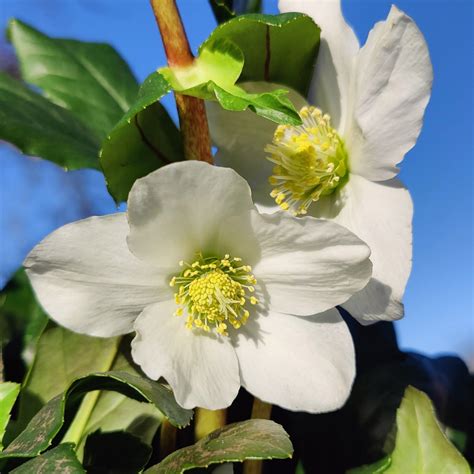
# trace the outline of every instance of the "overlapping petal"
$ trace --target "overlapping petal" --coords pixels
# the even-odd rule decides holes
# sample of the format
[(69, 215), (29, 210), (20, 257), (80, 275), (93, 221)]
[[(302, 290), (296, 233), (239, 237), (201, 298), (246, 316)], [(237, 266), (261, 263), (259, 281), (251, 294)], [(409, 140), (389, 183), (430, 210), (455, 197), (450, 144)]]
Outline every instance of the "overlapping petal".
[(354, 73), (354, 80), (352, 120), (346, 134), (352, 172), (374, 181), (382, 181), (395, 177), (398, 172), (397, 164), (401, 162), (404, 156), (415, 144), (422, 126), (424, 112), (430, 97), (433, 77), (432, 67), (425, 39), (413, 20), (393, 5), (386, 21), (377, 23), (370, 33), (366, 43), (357, 56), (357, 67)]
[(314, 216), (332, 219), (353, 232), (371, 247), (371, 259), (373, 263), (373, 275), (367, 287), (355, 295), (342, 306), (361, 322), (374, 322), (378, 320), (392, 320), (401, 318), (403, 314), (402, 298), (411, 269), (412, 255), (412, 227), (413, 205), (409, 192), (397, 178), (381, 183), (376, 183), (353, 174), (345, 187), (336, 195), (328, 196), (312, 208)]
[(230, 169), (217, 168), (202, 162), (193, 161), (171, 164), (136, 181), (130, 193), (128, 203), (128, 216), (130, 225), (129, 246), (133, 253), (146, 261), (152, 262), (160, 267), (177, 268), (179, 260), (192, 260), (196, 251), (206, 252), (212, 245), (219, 230), (223, 217), (241, 214), (245, 211), (253, 208), (250, 189), (247, 183), (234, 171)]
[(133, 331), (133, 321), (146, 305), (170, 297), (170, 290), (160, 269), (138, 260), (128, 249), (126, 239), (129, 230), (125, 214), (114, 214), (102, 217), (94, 217), (72, 223), (62, 227), (51, 234), (35, 247), (24, 262), (25, 268), (40, 302), (49, 315), (60, 324), (74, 331), (91, 335), (109, 337)]
[(309, 97), (309, 102), (319, 107), (326, 113), (331, 114), (333, 126), (343, 134), (350, 110), (351, 88), (350, 82), (356, 55), (359, 49), (359, 42), (352, 28), (348, 25), (343, 17), (340, 0), (279, 0), (279, 8), (282, 13), (295, 11), (307, 14), (321, 27), (321, 39), (319, 51)]
[(254, 273), (258, 281), (263, 283), (265, 293), (268, 295), (268, 303), (272, 311), (307, 316), (327, 310), (345, 302), (352, 295), (366, 285), (371, 275), (372, 267), (368, 258), (370, 251), (366, 244), (346, 229), (334, 223), (309, 217), (296, 219), (284, 211), (269, 215), (255, 213), (252, 220), (254, 229), (261, 252), (260, 260), (254, 268)]
[(147, 307), (135, 322), (136, 336), (132, 343), (132, 354), (134, 359), (149, 377), (156, 380), (163, 376), (169, 383), (179, 404), (186, 408), (202, 407), (214, 410), (227, 407), (232, 403), (240, 387), (240, 381), (237, 357), (229, 339), (210, 334), (187, 329), (184, 324), (183, 317), (173, 316), (176, 306), (173, 299)]
[[(273, 200), (269, 196), (271, 189), (267, 179), (272, 173), (273, 164), (266, 159), (267, 153), (263, 150), (272, 140), (276, 125), (272, 122), (261, 117), (250, 111), (238, 112), (232, 112), (225, 110), (215, 102), (207, 102), (206, 108), (209, 121), (211, 137), (218, 150), (214, 158), (216, 165), (224, 167), (231, 167), (247, 180), (252, 189), (253, 201), (272, 206)], [(248, 93), (261, 93), (282, 87), (271, 83), (263, 82), (247, 82), (240, 84)], [(306, 104), (306, 100), (294, 90), (287, 88), (289, 92), (288, 96), (298, 110)]]
[(282, 406), (290, 410), (317, 413), (335, 410), (343, 405), (349, 394), (355, 374), (355, 356), (351, 337), (348, 329), (337, 310), (333, 309), (324, 313), (305, 318), (271, 312), (251, 322), (236, 335), (236, 350), (239, 360), (242, 385), (252, 394), (264, 401)]

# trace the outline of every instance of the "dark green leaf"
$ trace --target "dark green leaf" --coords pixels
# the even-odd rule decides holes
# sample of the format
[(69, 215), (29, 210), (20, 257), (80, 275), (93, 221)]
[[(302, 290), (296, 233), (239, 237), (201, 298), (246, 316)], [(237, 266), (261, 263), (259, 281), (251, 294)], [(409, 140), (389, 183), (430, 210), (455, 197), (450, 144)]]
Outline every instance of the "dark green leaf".
[(119, 432), (104, 433), (96, 432), (89, 436), (86, 443), (83, 464), (89, 474), (135, 474), (142, 471), (149, 459), (152, 451), (150, 446), (141, 442), (140, 439), (127, 433)]
[(1, 335), (0, 345), (5, 344), (12, 338), (16, 338), (20, 340), (20, 346), (24, 361), (29, 365), (33, 358), (38, 340), (44, 329), (48, 321), (48, 317), (39, 305), (33, 292), (30, 282), (23, 269), (19, 269), (13, 276), (2, 291), (0, 293), (0, 319), (4, 325)]
[(375, 464), (351, 470), (349, 474), (373, 474), (377, 473), (396, 474), (412, 473), (427, 474), (440, 472), (452, 474), (470, 474), (470, 469), (468, 463), (450, 442), (443, 432), (437, 420), (432, 403), (426, 394), (410, 386), (406, 390), (401, 405), (397, 411), (396, 424), (396, 433), (395, 446), (389, 458), (385, 458)]
[(69, 443), (61, 444), (55, 448), (23, 464), (19, 467), (11, 471), (13, 474), (85, 474), (85, 471), (78, 460), (74, 451), (74, 445)]
[(58, 105), (70, 110), (73, 114), (95, 131), (99, 138), (104, 138), (132, 104), (138, 91), (138, 85), (129, 67), (116, 51), (110, 45), (51, 38), (18, 20), (11, 20), (8, 32), (17, 53), (23, 78), (28, 82), (41, 88), (49, 99)]
[(100, 161), (106, 178), (109, 191), (117, 202), (125, 201), (135, 180), (166, 164), (184, 159), (181, 135), (166, 111), (158, 101), (170, 91), (170, 86), (161, 75), (155, 72), (150, 75), (141, 86), (136, 100), (128, 111), (110, 133), (104, 142), (100, 154)]
[(301, 119), (290, 101), (285, 97), (288, 91), (279, 89), (258, 94), (251, 94), (235, 84), (241, 73), (244, 63), (244, 57), (240, 48), (230, 40), (221, 38), (211, 42), (207, 42), (200, 50), (200, 55), (194, 62), (192, 66), (184, 67), (163, 68), (159, 71), (170, 84), (173, 89), (177, 92), (207, 100), (217, 100), (224, 109), (234, 111), (242, 111), (248, 108), (257, 114), (278, 123), (293, 125), (301, 125)]
[(180, 474), (187, 470), (200, 467), (206, 467), (212, 464), (227, 462), (239, 462), (249, 459), (285, 459), (292, 456), (293, 448), (288, 436), (281, 426), (269, 420), (252, 419), (243, 422), (231, 424), (215, 431), (195, 444), (175, 451), (160, 463), (148, 469), (145, 473), (168, 474)]
[[(120, 431), (124, 431), (135, 436), (142, 442), (146, 444), (151, 444), (153, 438), (163, 418), (162, 412), (158, 410), (154, 404), (135, 400), (115, 391), (101, 391), (92, 410), (88, 415), (87, 422), (83, 429), (82, 438), (79, 442), (78, 453), (81, 453), (88, 435), (99, 430), (103, 433)], [(124, 371), (131, 374), (139, 375), (139, 372), (124, 353), (126, 348), (128, 349), (130, 344), (129, 340), (125, 339), (122, 342), (120, 351), (112, 366), (112, 371)]]
[(173, 425), (181, 427), (187, 425), (192, 417), (192, 411), (181, 408), (175, 401), (172, 391), (162, 384), (134, 375), (123, 372), (106, 372), (88, 375), (73, 382), (67, 391), (51, 400), (36, 414), (22, 433), (1, 453), (0, 457), (31, 457), (36, 456), (48, 448), (62, 427), (70, 405), (77, 404), (86, 393), (96, 390), (113, 390), (139, 401), (153, 403), (169, 420)]
[(239, 16), (217, 27), (201, 47), (206, 47), (214, 41), (224, 38), (233, 41), (242, 51), (245, 59), (245, 63), (239, 81), (265, 81), (280, 84), (294, 89), (304, 96), (307, 95), (319, 47), (320, 29), (309, 16), (297, 12), (278, 15), (251, 14)]
[(10, 413), (12, 409), (17, 397), (20, 390), (20, 384), (8, 382), (0, 383), (0, 452), (3, 448), (2, 441), (8, 422), (10, 418)]
[(227, 21), (235, 16), (247, 13), (259, 13), (262, 7), (261, 0), (209, 0), (212, 9), (216, 20), (220, 23)]
[(368, 465), (361, 466), (357, 468), (351, 469), (346, 474), (380, 474), (385, 473), (390, 466), (391, 462), (391, 456), (387, 456), (372, 464)]
[(19, 416), (16, 424), (15, 431), (17, 433), (24, 429), (33, 416), (50, 400), (57, 395), (63, 393), (75, 379), (87, 375), (92, 372), (109, 371), (116, 354), (120, 338), (102, 338), (92, 337), (72, 332), (62, 327), (50, 327), (42, 334), (38, 342), (35, 361), (26, 381), (24, 382), (19, 405)]
[(13, 144), (26, 154), (41, 157), (53, 162), (66, 169), (72, 170), (82, 168), (99, 168), (98, 157), (99, 142), (96, 136), (79, 121), (67, 110), (52, 103), (46, 99), (30, 90), (17, 81), (6, 75), (0, 73), (0, 138)]

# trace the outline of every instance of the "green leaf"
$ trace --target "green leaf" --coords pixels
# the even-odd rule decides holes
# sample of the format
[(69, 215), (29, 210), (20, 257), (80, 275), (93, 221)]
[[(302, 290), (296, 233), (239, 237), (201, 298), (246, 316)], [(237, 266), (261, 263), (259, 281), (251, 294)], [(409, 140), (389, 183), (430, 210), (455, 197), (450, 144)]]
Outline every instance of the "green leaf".
[(136, 100), (128, 111), (111, 131), (103, 144), (100, 154), (100, 162), (106, 178), (109, 192), (117, 202), (125, 201), (135, 180), (166, 164), (184, 159), (181, 135), (163, 106), (158, 101), (170, 91), (170, 86), (161, 75), (155, 72), (148, 77), (141, 86)]
[(221, 23), (233, 18), (238, 15), (249, 13), (259, 13), (262, 7), (261, 0), (209, 0), (212, 9), (215, 17), (218, 22)]
[(427, 395), (411, 386), (406, 389), (401, 405), (397, 411), (396, 422), (397, 430), (395, 440), (395, 447), (390, 456), (374, 464), (350, 470), (349, 474), (367, 474), (372, 473), (401, 474), (409, 473), (418, 474), (467, 474), (471, 472), (468, 463), (450, 442), (442, 430), (437, 420), (432, 402)]
[(109, 371), (116, 355), (120, 338), (96, 338), (72, 332), (62, 327), (51, 327), (42, 334), (38, 342), (36, 356), (31, 370), (27, 379), (24, 383), (20, 399), (18, 420), (15, 429), (16, 433), (24, 429), (33, 416), (50, 400), (57, 395), (63, 393), (75, 379), (87, 375), (92, 372)]
[[(109, 432), (124, 431), (134, 436), (144, 443), (150, 445), (155, 434), (163, 418), (162, 412), (158, 410), (154, 404), (142, 402), (132, 399), (120, 393), (112, 391), (101, 391), (84, 427), (78, 450), (78, 454), (82, 452), (87, 436), (92, 433), (100, 431), (104, 434)], [(133, 375), (139, 375), (139, 371), (129, 362), (129, 357), (120, 351), (112, 367), (112, 371), (119, 371), (126, 372)], [(125, 345), (129, 344), (129, 340), (124, 340), (122, 346), (122, 350)]]
[(71, 414), (71, 409), (78, 404), (86, 393), (97, 390), (113, 390), (139, 401), (153, 403), (169, 420), (174, 425), (180, 427), (188, 425), (192, 417), (192, 410), (187, 410), (180, 407), (175, 400), (172, 391), (163, 384), (124, 372), (106, 372), (93, 374), (75, 380), (70, 386), (67, 391), (51, 400), (36, 414), (22, 433), (0, 454), (0, 458), (23, 457), (34, 457), (41, 453), (49, 447), (65, 423), (65, 415)]
[(21, 357), (26, 364), (30, 365), (34, 357), (38, 340), (45, 328), (48, 322), (48, 317), (39, 305), (33, 292), (33, 290), (24, 270), (20, 269), (14, 274), (5, 287), (0, 293), (0, 320), (3, 324), (1, 333), (0, 345), (7, 344), (10, 340), (15, 339), (20, 341)]
[(244, 57), (240, 48), (234, 42), (221, 38), (211, 42), (207, 42), (201, 47), (199, 56), (190, 67), (166, 67), (159, 70), (175, 91), (184, 94), (207, 100), (217, 100), (224, 109), (234, 111), (243, 111), (248, 108), (257, 114), (277, 123), (293, 125), (301, 125), (301, 119), (290, 101), (285, 97), (288, 91), (280, 89), (259, 94), (251, 94), (235, 84), (241, 73), (244, 63)]
[(17, 147), (24, 153), (29, 155), (38, 156), (53, 162), (66, 169), (71, 170), (83, 168), (98, 168), (98, 156), (99, 142), (96, 136), (67, 110), (52, 103), (27, 88), (19, 82), (4, 74), (0, 73), (0, 139), (8, 141)]
[(385, 473), (391, 464), (391, 456), (387, 456), (372, 464), (368, 465), (364, 465), (347, 471), (347, 474), (380, 474)]
[(105, 473), (122, 474), (135, 474), (141, 472), (150, 459), (152, 451), (150, 446), (143, 443), (136, 437), (124, 432), (103, 433), (97, 432), (89, 436), (86, 444), (83, 464), (89, 474), (101, 474)]
[(5, 433), (6, 427), (10, 418), (10, 413), (12, 409), (20, 390), (20, 385), (16, 383), (9, 382), (0, 383), (0, 451), (3, 450), (2, 440)]
[(100, 139), (104, 138), (132, 104), (138, 91), (138, 85), (129, 67), (121, 57), (110, 45), (51, 38), (18, 20), (12, 20), (9, 25), (8, 34), (17, 52), (23, 78), (28, 82), (41, 88), (46, 96), (54, 103), (69, 110), (85, 124), (94, 130)]
[(179, 474), (190, 469), (208, 466), (215, 463), (232, 462), (239, 462), (249, 459), (284, 459), (292, 456), (293, 448), (288, 436), (281, 426), (270, 420), (253, 419), (242, 422), (231, 424), (215, 431), (193, 445), (177, 450), (167, 457), (160, 463), (148, 469), (144, 473), (153, 474)]
[(84, 470), (76, 456), (73, 444), (68, 443), (66, 444), (61, 444), (55, 448), (23, 464), (10, 472), (13, 474), (85, 474), (86, 471)]
[(245, 62), (239, 81), (265, 81), (280, 84), (296, 90), (303, 96), (307, 95), (319, 47), (320, 29), (309, 16), (299, 13), (287, 13), (278, 15), (251, 14), (239, 16), (217, 27), (202, 46), (203, 48), (217, 40), (225, 38), (235, 43), (243, 53)]
[(432, 403), (426, 394), (410, 386), (406, 390), (402, 403), (397, 412), (397, 432), (395, 442), (395, 448), (391, 456), (391, 465), (386, 472), (392, 474), (405, 473), (409, 472), (423, 474), (444, 472), (451, 474), (470, 474), (470, 469), (468, 463), (449, 441), (441, 429), (436, 418)]

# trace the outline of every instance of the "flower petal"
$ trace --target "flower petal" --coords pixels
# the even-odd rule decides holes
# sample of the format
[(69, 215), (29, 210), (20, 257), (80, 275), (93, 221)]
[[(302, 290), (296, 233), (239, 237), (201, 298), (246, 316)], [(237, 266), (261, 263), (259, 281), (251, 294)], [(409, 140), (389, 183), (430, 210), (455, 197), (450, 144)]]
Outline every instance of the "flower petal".
[(355, 357), (353, 344), (348, 328), (336, 309), (332, 309), (327, 312), (304, 318), (271, 312), (267, 315), (261, 315), (255, 320), (250, 319), (245, 327), (241, 328), (237, 334), (235, 345), (240, 367), (242, 385), (255, 396), (265, 401), (293, 411), (304, 411), (312, 413), (318, 413), (330, 411), (340, 408), (345, 402), (349, 394), (355, 374)]
[(282, 13), (289, 12), (300, 12), (311, 16), (321, 29), (321, 39), (319, 51), (309, 97), (310, 102), (332, 116), (332, 125), (343, 134), (348, 117), (350, 98), (350, 84), (355, 57), (359, 49), (359, 42), (353, 30), (346, 22), (342, 13), (340, 0), (279, 0), (279, 8)]
[(135, 324), (136, 336), (132, 343), (132, 354), (134, 361), (140, 365), (147, 376), (155, 380), (163, 376), (172, 388), (178, 404), (186, 408), (201, 407), (214, 410), (224, 408), (230, 405), (236, 396), (240, 387), (240, 381), (237, 358), (229, 339), (204, 333), (199, 330), (190, 330), (185, 328), (185, 319), (172, 315), (176, 308), (174, 301), (166, 301), (147, 307), (137, 319)]
[(331, 218), (353, 232), (370, 246), (373, 265), (373, 276), (367, 287), (352, 297), (343, 307), (362, 323), (384, 320), (400, 319), (403, 315), (402, 297), (411, 270), (412, 254), (412, 225), (413, 205), (409, 192), (397, 178), (381, 183), (375, 183), (356, 175), (351, 175), (350, 180), (340, 192), (340, 197), (330, 196), (317, 205), (314, 212), (318, 217)]
[[(232, 168), (248, 181), (252, 191), (254, 202), (270, 205), (275, 201), (270, 197), (271, 187), (268, 182), (274, 165), (266, 159), (265, 147), (272, 142), (273, 136), (277, 126), (275, 123), (261, 117), (250, 111), (238, 112), (225, 111), (217, 102), (206, 102), (206, 107), (212, 141), (219, 148), (215, 156), (215, 165)], [(304, 98), (300, 96), (297, 92), (286, 87), (264, 82), (247, 82), (239, 84), (249, 93), (260, 93), (284, 87), (289, 90), (288, 98), (292, 101), (297, 110), (307, 104)]]
[(427, 46), (422, 34), (411, 18), (393, 6), (386, 21), (378, 23), (370, 33), (367, 42), (358, 55), (357, 70), (354, 86), (354, 112), (353, 125), (348, 131), (346, 138), (353, 172), (373, 181), (382, 181), (392, 178), (398, 174), (397, 164), (403, 160), (404, 156), (415, 144), (422, 126), (424, 112), (430, 97), (433, 77), (432, 67)]
[(95, 336), (110, 337), (132, 331), (133, 322), (146, 305), (170, 297), (170, 290), (162, 273), (157, 269), (137, 259), (129, 250), (126, 243), (126, 237), (129, 230), (125, 215), (121, 213), (100, 217), (93, 217), (65, 225), (51, 234), (35, 247), (24, 262), (25, 268), (41, 304), (49, 315), (60, 324), (74, 331)]
[(370, 251), (365, 243), (346, 229), (332, 222), (315, 219), (311, 217), (295, 218), (288, 213), (282, 211), (270, 215), (254, 213), (253, 222), (254, 231), (260, 244), (261, 258), (254, 268), (254, 274), (268, 296), (268, 304), (271, 311), (307, 316), (324, 311), (344, 302), (351, 296), (366, 285), (371, 275)]
[(168, 165), (136, 181), (129, 195), (128, 208), (128, 216), (130, 225), (129, 246), (133, 253), (140, 258), (153, 262), (161, 267), (176, 268), (180, 260), (193, 260), (196, 252), (212, 249), (215, 237), (224, 218), (242, 213), (254, 208), (248, 184), (233, 170), (211, 166), (206, 163), (195, 161), (189, 161)]

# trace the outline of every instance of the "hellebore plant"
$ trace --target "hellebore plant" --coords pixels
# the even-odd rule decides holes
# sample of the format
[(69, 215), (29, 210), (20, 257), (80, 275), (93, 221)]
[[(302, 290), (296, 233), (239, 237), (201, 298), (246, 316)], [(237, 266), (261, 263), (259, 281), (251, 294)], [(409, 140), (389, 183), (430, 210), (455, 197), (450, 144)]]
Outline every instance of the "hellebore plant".
[[(408, 191), (396, 177), (399, 171), (396, 166), (414, 145), (421, 129), (424, 111), (430, 96), (432, 80), (432, 67), (424, 38), (412, 19), (393, 6), (386, 20), (375, 25), (362, 49), (353, 31), (343, 18), (339, 0), (313, 1), (281, 0), (280, 7), (281, 12), (298, 11), (310, 15), (321, 28), (321, 44), (307, 104), (294, 90), (290, 96), (295, 104), (300, 106), (301, 126), (280, 125), (276, 127), (247, 112), (231, 115), (209, 103), (211, 135), (219, 150), (215, 159), (218, 164), (235, 168), (251, 185), (257, 206), (270, 212), (278, 207), (295, 215), (309, 215), (335, 221), (349, 229), (368, 244), (372, 252), (373, 276), (366, 288), (354, 295), (342, 306), (363, 324), (381, 320), (393, 320), (403, 317), (402, 298), (411, 269), (413, 205)], [(269, 89), (266, 83), (247, 83), (247, 90)]]
[(356, 236), (338, 224), (309, 217), (296, 219), (288, 213), (260, 214), (253, 204), (248, 184), (232, 170), (197, 162), (184, 162), (166, 166), (137, 181), (130, 192), (127, 212), (82, 220), (59, 228), (33, 249), (24, 264), (38, 298), (50, 316), (60, 324), (74, 331), (94, 336), (107, 337), (136, 332), (132, 345), (133, 358), (151, 379), (165, 378), (172, 388), (178, 403), (187, 408), (197, 406), (213, 409), (227, 407), (232, 403), (241, 385), (255, 396), (288, 409), (319, 413), (341, 407), (349, 393), (355, 372), (354, 351), (348, 328), (335, 308), (365, 286), (372, 273), (368, 247)]

